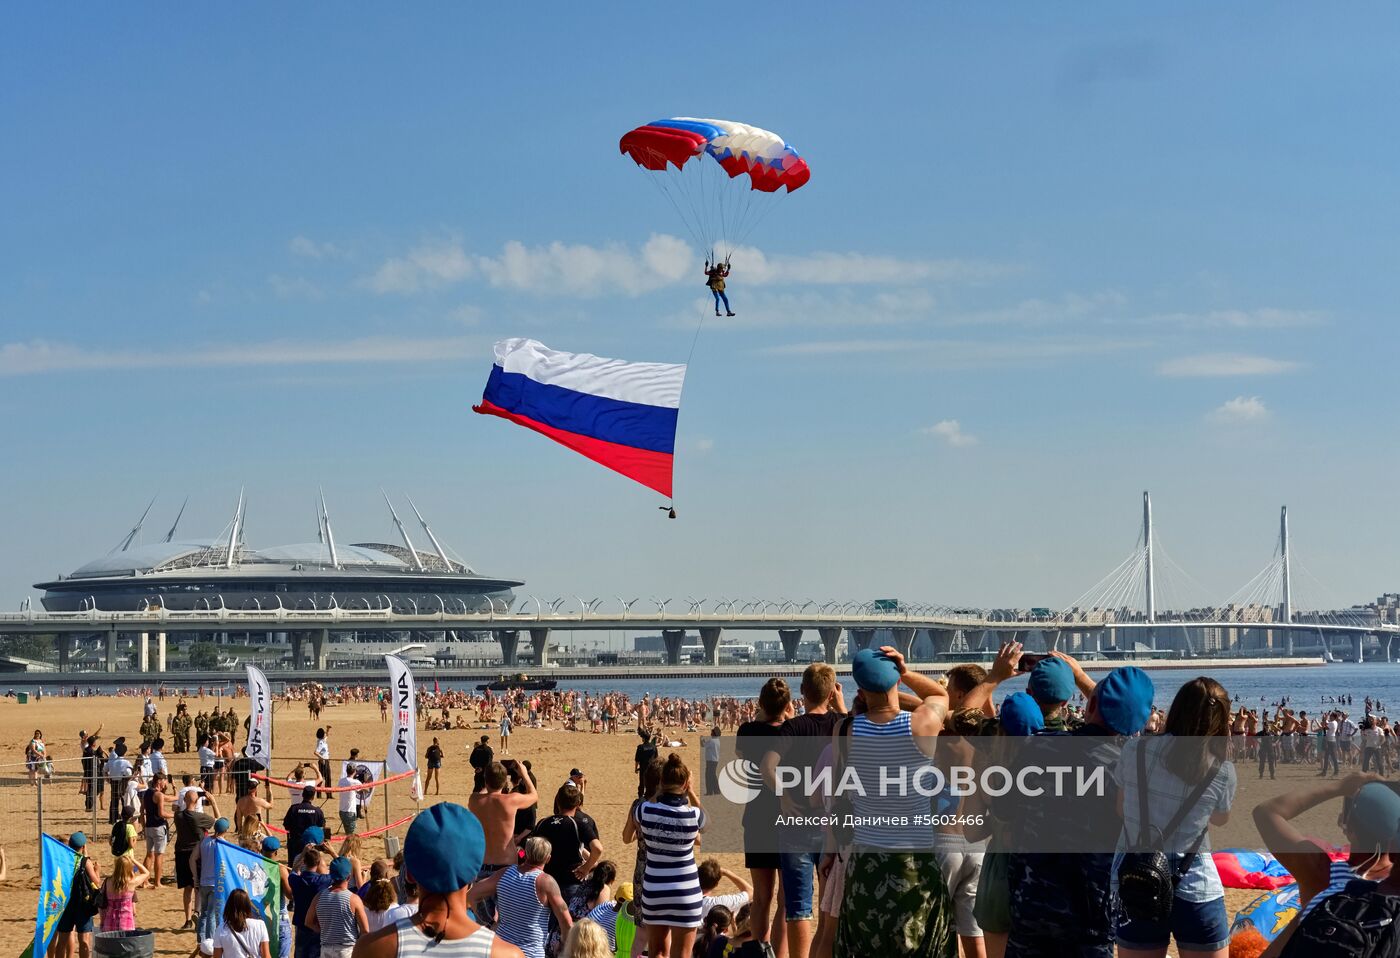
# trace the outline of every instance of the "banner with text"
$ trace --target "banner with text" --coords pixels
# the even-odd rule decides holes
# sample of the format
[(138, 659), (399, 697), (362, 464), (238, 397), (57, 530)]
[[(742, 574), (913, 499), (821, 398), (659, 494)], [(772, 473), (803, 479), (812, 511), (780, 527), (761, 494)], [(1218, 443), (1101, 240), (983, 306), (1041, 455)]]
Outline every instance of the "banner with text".
[(272, 766), (272, 719), (273, 701), (268, 681), (262, 670), (248, 664), (247, 670), (250, 717), (247, 738), (246, 753), (249, 758), (261, 764), (264, 769), (270, 770)]
[(416, 700), (413, 676), (407, 664), (394, 655), (385, 655), (390, 677), (390, 691), (392, 698), (392, 731), (386, 761), (386, 770), (389, 776), (416, 769)]

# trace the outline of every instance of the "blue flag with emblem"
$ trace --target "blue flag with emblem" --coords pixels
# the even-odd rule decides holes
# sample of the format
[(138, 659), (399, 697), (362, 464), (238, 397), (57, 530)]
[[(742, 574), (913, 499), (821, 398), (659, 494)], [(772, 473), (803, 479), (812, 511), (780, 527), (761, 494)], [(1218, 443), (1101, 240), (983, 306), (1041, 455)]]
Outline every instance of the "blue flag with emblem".
[(261, 855), (220, 839), (215, 843), (216, 861), (216, 880), (213, 904), (215, 915), (222, 916), (230, 894), (237, 889), (243, 889), (248, 895), (256, 914), (264, 920), (269, 934), (269, 954), (280, 955), (280, 919), (283, 908), (281, 877), (279, 865)]
[(80, 855), (65, 843), (46, 834), (42, 836), (41, 853), (41, 874), (34, 935), (27, 954), (32, 955), (44, 955), (55, 931), (58, 922), (68, 902)]

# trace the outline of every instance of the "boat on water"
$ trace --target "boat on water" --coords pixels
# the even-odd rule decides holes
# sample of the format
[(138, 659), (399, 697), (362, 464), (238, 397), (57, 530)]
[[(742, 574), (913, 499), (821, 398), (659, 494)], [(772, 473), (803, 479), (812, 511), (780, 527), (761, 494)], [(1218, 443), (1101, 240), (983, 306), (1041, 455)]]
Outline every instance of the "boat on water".
[(524, 673), (518, 673), (512, 676), (501, 675), (495, 682), (477, 684), (477, 691), (509, 691), (518, 689), (529, 690), (541, 690), (546, 691), (555, 689), (558, 684), (556, 680), (532, 678)]

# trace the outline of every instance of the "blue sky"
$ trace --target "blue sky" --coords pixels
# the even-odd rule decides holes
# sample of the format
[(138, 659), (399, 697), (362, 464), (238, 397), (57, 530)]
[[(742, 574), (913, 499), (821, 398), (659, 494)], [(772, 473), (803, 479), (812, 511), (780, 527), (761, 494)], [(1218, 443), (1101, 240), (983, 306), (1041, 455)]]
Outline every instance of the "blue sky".
[[(1396, 9), (1359, 3), (1321, 17), (1307, 6), (1084, 4), (717, 7), (601, 5), (349, 5), (16, 9), (0, 39), (1, 174), (7, 190), (0, 226), (0, 413), (8, 423), (0, 607), (13, 608), (35, 582), (107, 551), (157, 492), (152, 528), (164, 529), (187, 493), (186, 531), (215, 534), (246, 484), (250, 543), (314, 539), (313, 495), (324, 484), (340, 539), (364, 541), (393, 533), (378, 488), (413, 495), (447, 541), (481, 570), (524, 577), (539, 595), (893, 597), (971, 605), (1067, 605), (1133, 548), (1141, 489), (1153, 490), (1161, 540), (1196, 582), (1181, 592), (1191, 602), (1225, 599), (1270, 560), (1280, 503), (1290, 505), (1298, 554), (1317, 581), (1314, 604), (1351, 603), (1394, 588), (1396, 236)], [(708, 302), (683, 224), (615, 145), (629, 127), (670, 114), (732, 117), (782, 132), (812, 164), (813, 180), (757, 227), (730, 280), (736, 320), (705, 325), (691, 363), (677, 444), (677, 522), (661, 519), (656, 496), (520, 429), (472, 414), (498, 337), (529, 334), (558, 349), (682, 362)]]

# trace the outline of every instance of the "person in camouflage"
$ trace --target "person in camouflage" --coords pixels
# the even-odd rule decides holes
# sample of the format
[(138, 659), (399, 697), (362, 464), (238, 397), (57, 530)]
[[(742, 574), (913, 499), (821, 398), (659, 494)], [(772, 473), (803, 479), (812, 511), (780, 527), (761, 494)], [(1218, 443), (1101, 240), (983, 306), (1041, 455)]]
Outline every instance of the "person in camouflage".
[(209, 719), (207, 713), (202, 710), (195, 716), (193, 721), (196, 737), (196, 743), (206, 738), (210, 730)]

